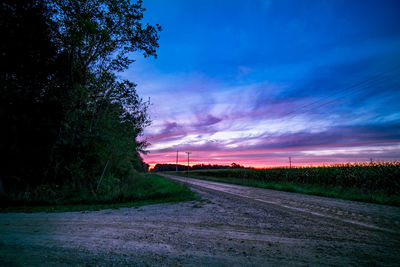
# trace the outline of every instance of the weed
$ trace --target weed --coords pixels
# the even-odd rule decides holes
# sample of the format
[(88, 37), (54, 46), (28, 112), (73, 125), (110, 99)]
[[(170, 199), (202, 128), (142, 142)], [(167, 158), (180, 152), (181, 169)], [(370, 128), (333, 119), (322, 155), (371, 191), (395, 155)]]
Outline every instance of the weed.
[[(67, 188), (60, 188), (58, 191), (53, 188), (49, 189), (49, 186), (43, 186), (35, 190), (40, 191), (41, 195), (36, 192), (35, 194), (25, 194), (25, 196), (15, 196), (5, 199), (0, 207), (0, 212), (33, 212), (44, 211), (48, 212), (61, 211), (102, 210), (100, 209), (114, 209), (124, 207), (136, 207), (144, 205), (168, 202), (173, 202), (191, 200), (197, 199), (193, 192), (184, 186), (154, 174), (150, 174), (138, 177), (122, 184), (120, 180), (113, 178), (105, 183), (105, 188), (102, 188), (96, 196), (86, 191), (70, 191), (64, 192)], [(44, 193), (48, 191), (52, 199)], [(52, 196), (60, 196), (58, 199)]]

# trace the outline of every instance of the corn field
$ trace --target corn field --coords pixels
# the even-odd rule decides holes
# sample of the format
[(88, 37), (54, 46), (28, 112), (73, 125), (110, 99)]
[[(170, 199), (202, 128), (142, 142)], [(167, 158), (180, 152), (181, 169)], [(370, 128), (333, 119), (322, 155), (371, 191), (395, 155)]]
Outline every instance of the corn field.
[(357, 189), (367, 193), (379, 193), (387, 195), (400, 195), (400, 162), (384, 162), (382, 163), (354, 164), (344, 164), (328, 166), (310, 167), (277, 168), (265, 169), (241, 169), (207, 170), (191, 171), (192, 175), (207, 177), (214, 177), (218, 178), (247, 181), (249, 182), (272, 183), (287, 183), (339, 188), (348, 189)]

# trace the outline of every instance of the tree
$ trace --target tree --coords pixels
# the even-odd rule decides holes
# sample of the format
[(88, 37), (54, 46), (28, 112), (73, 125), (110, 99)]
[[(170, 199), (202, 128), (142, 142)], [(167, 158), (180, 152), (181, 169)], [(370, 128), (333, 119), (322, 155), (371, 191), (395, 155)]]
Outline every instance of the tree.
[[(54, 18), (59, 30), (55, 36), (55, 42), (61, 45), (60, 54), (67, 64), (68, 88), (68, 94), (63, 102), (65, 118), (61, 134), (55, 148), (62, 151), (62, 158), (55, 157), (51, 159), (55, 174), (59, 172), (56, 168), (60, 167), (67, 153), (76, 158), (77, 154), (81, 163), (65, 170), (72, 172), (77, 168), (81, 174), (82, 166), (97, 165), (101, 161), (105, 167), (101, 168), (103, 173), (111, 159), (121, 159), (115, 156), (117, 151), (124, 151), (121, 147), (122, 138), (116, 139), (119, 135), (115, 130), (103, 135), (106, 128), (101, 122), (107, 122), (110, 126), (115, 119), (122, 125), (134, 127), (124, 132), (135, 141), (137, 136), (141, 134), (144, 127), (150, 124), (146, 114), (147, 106), (138, 96), (135, 91), (135, 84), (129, 81), (119, 81), (116, 76), (116, 72), (124, 71), (133, 61), (129, 56), (132, 52), (142, 51), (145, 57), (150, 56), (156, 56), (156, 49), (158, 45), (158, 31), (162, 30), (159, 24), (155, 27), (148, 24), (144, 26), (141, 22), (143, 15), (142, 0), (135, 3), (128, 1), (104, 1), (96, 0), (88, 1), (64, 0), (55, 2), (54, 9), (56, 14)], [(107, 154), (105, 158), (87, 162), (85, 154), (95, 147), (99, 148), (99, 142), (103, 144), (101, 154)], [(127, 140), (125, 144), (137, 153), (142, 150), (144, 143), (131, 144)], [(93, 169), (94, 173), (88, 176), (93, 177), (100, 171), (98, 167)], [(141, 158), (136, 155), (131, 157)]]
[[(133, 61), (134, 52), (141, 51), (145, 57), (156, 55), (161, 27), (142, 23), (144, 9), (140, 0), (134, 3), (128, 0), (117, 1), (109, 0), (56, 0), (52, 1), (24, 0), (22, 1), (9, 1), (2, 5), (1, 27), (10, 42), (2, 45), (2, 54), (9, 61), (16, 57), (15, 65), (2, 64), (2, 107), (0, 117), (7, 122), (7, 134), (2, 140), (2, 148), (6, 148), (7, 154), (13, 156), (7, 161), (8, 167), (0, 173), (4, 178), (5, 189), (18, 180), (24, 187), (46, 183), (53, 184), (74, 183), (94, 191), (99, 181), (106, 175), (128, 176), (132, 169), (141, 170), (144, 165), (139, 153), (143, 151), (146, 143), (137, 141), (138, 137), (150, 122), (147, 113), (148, 104), (137, 95), (134, 82), (119, 79), (117, 73), (126, 70)], [(32, 165), (29, 171), (24, 168), (19, 168), (20, 172), (15, 171), (18, 165)], [(21, 155), (28, 155), (26, 160), (22, 162), (17, 159)], [(29, 54), (24, 57), (18, 57), (18, 52)]]
[(34, 183), (32, 177), (40, 175), (38, 170), (43, 168), (46, 156), (48, 156), (51, 146), (47, 141), (52, 138), (54, 127), (54, 122), (60, 119), (60, 110), (50, 101), (44, 101), (43, 93), (50, 88), (54, 75), (55, 63), (57, 55), (56, 46), (50, 41), (54, 25), (50, 19), (51, 15), (45, 4), (40, 1), (22, 0), (20, 1), (3, 1), (0, 10), (0, 25), (2, 40), (0, 44), (1, 49), (0, 58), (0, 119), (2, 126), (0, 147), (2, 167), (0, 171), (0, 178), (4, 178), (4, 185), (7, 189), (11, 185)]

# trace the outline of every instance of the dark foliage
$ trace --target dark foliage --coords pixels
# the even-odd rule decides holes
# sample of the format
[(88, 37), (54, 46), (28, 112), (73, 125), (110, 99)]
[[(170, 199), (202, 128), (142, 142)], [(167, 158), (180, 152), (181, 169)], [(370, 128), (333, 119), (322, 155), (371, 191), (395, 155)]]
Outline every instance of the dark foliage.
[(0, 16), (1, 22), (1, 34), (2, 38), (0, 60), (1, 72), (0, 115), (3, 128), (1, 132), (2, 169), (0, 174), (7, 189), (12, 185), (36, 184), (41, 182), (42, 177), (32, 178), (40, 175), (45, 165), (45, 159), (50, 154), (51, 144), (49, 140), (53, 139), (55, 124), (61, 120), (61, 111), (58, 105), (52, 101), (45, 101), (43, 94), (51, 85), (54, 74), (56, 55), (56, 48), (51, 41), (51, 23), (47, 9), (42, 3), (30, 1), (6, 1), (2, 3)]
[(120, 181), (148, 168), (143, 162), (139, 153), (144, 152), (147, 142), (138, 142), (137, 138), (150, 122), (147, 113), (148, 103), (143, 101), (136, 93), (135, 84), (130, 81), (118, 79), (117, 73), (126, 69), (133, 61), (129, 56), (135, 51), (142, 51), (145, 57), (156, 56), (160, 26), (142, 25), (143, 11), (141, 0), (133, 4), (128, 0), (117, 1), (89, 0), (57, 0), (51, 1), (29, 0), (13, 1), (2, 1), (0, 15), (0, 28), (2, 37), (0, 59), (0, 118), (2, 125), (0, 148), (2, 152), (0, 177), (6, 193), (28, 195), (44, 185), (54, 188), (68, 187), (72, 191), (84, 190), (95, 194), (99, 193), (103, 182), (113, 180)]

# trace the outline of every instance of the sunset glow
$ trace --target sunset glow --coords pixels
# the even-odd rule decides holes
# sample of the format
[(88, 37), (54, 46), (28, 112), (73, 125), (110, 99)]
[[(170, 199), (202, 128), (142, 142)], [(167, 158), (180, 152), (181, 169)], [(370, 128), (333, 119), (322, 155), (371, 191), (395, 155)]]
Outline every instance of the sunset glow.
[(181, 151), (179, 155), (179, 164), (187, 164), (186, 151), (192, 151), (190, 164), (238, 164), (255, 167), (286, 166), (290, 156), (294, 165), (314, 165), (353, 162), (388, 161), (400, 159), (400, 12), (399, 1), (264, 1), (169, 1), (165, 5), (156, 0), (143, 3), (149, 9), (144, 19), (152, 23), (158, 23), (163, 26), (158, 59), (139, 59), (124, 75), (138, 83), (137, 89), (144, 99), (151, 98), (150, 114), (153, 122), (146, 130), (143, 137), (151, 144), (143, 160), (152, 166), (158, 163), (175, 163), (177, 150)]

